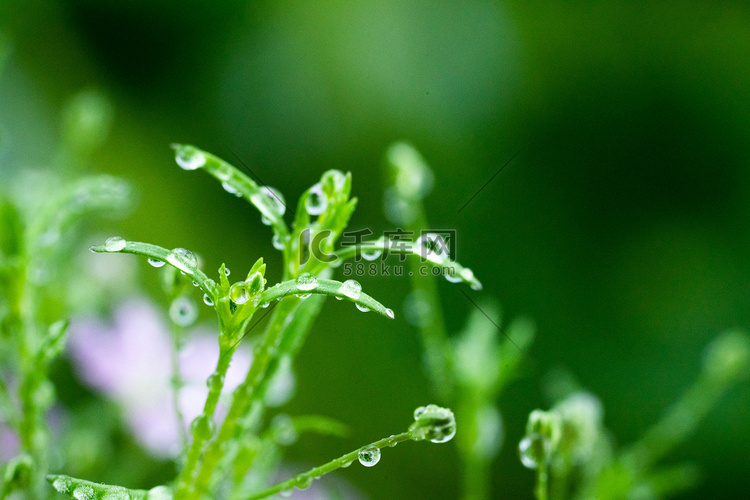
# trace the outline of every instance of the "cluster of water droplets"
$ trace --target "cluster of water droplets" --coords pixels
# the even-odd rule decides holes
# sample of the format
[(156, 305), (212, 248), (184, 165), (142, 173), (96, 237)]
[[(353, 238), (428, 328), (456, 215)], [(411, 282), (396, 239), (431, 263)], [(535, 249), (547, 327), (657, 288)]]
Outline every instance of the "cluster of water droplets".
[(185, 145), (178, 145), (176, 144), (172, 146), (175, 150), (175, 159), (178, 166), (185, 170), (195, 170), (206, 164), (206, 156), (200, 151), (194, 147)]
[(311, 187), (308, 192), (308, 196), (305, 200), (305, 208), (308, 214), (312, 216), (317, 216), (323, 213), (326, 209), (328, 205), (328, 199), (320, 183), (317, 183)]

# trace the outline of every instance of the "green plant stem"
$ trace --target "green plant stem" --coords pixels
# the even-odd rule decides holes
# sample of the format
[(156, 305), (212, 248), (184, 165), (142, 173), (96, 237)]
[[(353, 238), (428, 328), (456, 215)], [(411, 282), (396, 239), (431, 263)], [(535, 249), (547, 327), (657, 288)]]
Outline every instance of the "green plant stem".
[(173, 324), (172, 329), (172, 349), (170, 354), (171, 368), (171, 391), (175, 414), (175, 418), (177, 422), (179, 436), (181, 444), (181, 449), (187, 449), (188, 441), (188, 437), (185, 425), (184, 415), (181, 409), (179, 400), (180, 392), (183, 386), (183, 382), (180, 371), (179, 356), (182, 346), (181, 340), (184, 329)]
[(198, 500), (208, 491), (216, 466), (222, 457), (225, 446), (235, 435), (239, 421), (246, 413), (252, 402), (256, 390), (266, 373), (268, 365), (277, 355), (277, 346), (286, 327), (290, 322), (299, 299), (288, 297), (281, 301), (275, 309), (273, 318), (269, 324), (263, 340), (255, 349), (253, 362), (243, 383), (235, 389), (233, 400), (227, 415), (222, 424), (217, 439), (211, 443), (200, 466), (191, 491), (182, 491), (175, 500)]
[[(200, 432), (199, 429), (192, 429), (192, 436), (193, 440), (188, 451), (184, 468), (178, 480), (178, 489), (177, 496), (185, 494), (191, 483), (199, 461), (204, 445), (210, 436)], [(232, 357), (233, 351), (221, 351), (214, 374), (220, 378), (221, 384), (209, 384), (209, 392), (203, 410), (203, 416), (212, 419), (223, 387), (223, 381)]]
[(535, 495), (537, 500), (548, 500), (549, 480), (548, 464), (546, 463), (541, 463), (537, 470), (537, 482), (535, 488)]
[[(414, 259), (411, 262), (411, 281), (413, 290), (426, 300), (429, 306), (431, 322), (427, 324), (420, 322), (419, 331), (425, 351), (425, 357), (428, 375), (432, 383), (436, 395), (445, 403), (451, 401), (454, 381), (452, 361), (448, 353), (451, 352), (436, 281), (433, 276), (421, 276), (420, 267), (425, 264), (420, 260)], [(428, 222), (421, 202), (414, 201), (416, 216), (412, 222), (406, 226), (406, 230), (416, 234), (428, 227)]]
[(270, 496), (284, 491), (288, 491), (298, 485), (305, 484), (309, 486), (309, 482), (315, 479), (340, 468), (347, 466), (358, 459), (359, 452), (367, 449), (373, 447), (380, 449), (394, 446), (399, 443), (413, 439), (411, 432), (404, 432), (372, 443), (361, 447), (340, 457), (330, 461), (323, 465), (314, 468), (306, 472), (297, 475), (290, 479), (265, 490), (250, 497), (246, 500), (261, 500)]

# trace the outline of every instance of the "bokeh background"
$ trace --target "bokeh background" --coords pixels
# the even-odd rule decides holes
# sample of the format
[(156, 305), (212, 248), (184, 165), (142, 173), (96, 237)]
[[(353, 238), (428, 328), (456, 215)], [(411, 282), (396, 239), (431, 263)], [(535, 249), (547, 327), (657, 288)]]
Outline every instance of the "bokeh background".
[[(110, 135), (92, 157), (90, 171), (111, 173), (130, 180), (138, 192), (138, 208), (124, 220), (102, 226), (113, 235), (199, 251), (210, 271), (223, 262), (239, 272), (264, 255), (271, 280), (280, 277), (280, 260), (256, 212), (201, 172), (184, 172), (175, 166), (170, 142), (192, 143), (231, 161), (235, 152), (265, 181), (293, 201), (330, 167), (352, 172), (359, 205), (351, 226), (380, 232), (394, 227), (383, 217), (383, 153), (389, 144), (402, 138), (416, 145), (435, 171), (435, 187), (425, 202), (433, 227), (457, 229), (457, 259), (474, 270), (489, 295), (501, 301), (506, 319), (525, 314), (537, 323), (538, 335), (522, 379), (510, 386), (499, 403), (505, 422), (505, 446), (494, 468), (493, 489), (496, 498), (531, 498), (533, 474), (520, 465), (516, 450), (529, 410), (547, 406), (545, 376), (562, 367), (603, 400), (606, 424), (620, 444), (632, 443), (698, 375), (703, 347), (726, 327), (750, 327), (750, 7), (740, 2), (455, 2), (451, 1), (307, 2), (51, 0), (44, 2), (1, 1), (0, 30), (10, 48), (0, 79), (0, 169), (20, 169), (50, 163), (60, 139), (63, 111), (72, 96), (87, 88), (106, 96), (114, 111)], [(344, 440), (311, 436), (291, 450), (297, 462), (315, 465), (367, 441), (403, 429), (415, 407), (434, 399), (422, 371), (417, 333), (400, 315), (409, 284), (405, 277), (361, 277), (364, 288), (398, 313), (390, 323), (334, 301), (326, 305), (299, 360), (297, 395), (287, 408), (290, 413), (322, 413), (351, 424), (353, 435)], [(735, 498), (748, 490), (750, 383), (734, 388), (690, 439), (671, 454), (669, 461), (694, 460), (705, 473), (701, 486), (681, 498)], [(453, 448), (406, 445), (388, 453), (373, 470), (353, 466), (340, 474), (370, 498), (457, 498), (459, 473)], [(460, 331), (472, 305), (447, 281), (439, 286), (450, 330)], [(142, 266), (142, 289), (157, 294), (156, 276)], [(459, 212), (460, 208), (516, 153), (516, 158)], [(72, 403), (76, 391), (57, 388)]]

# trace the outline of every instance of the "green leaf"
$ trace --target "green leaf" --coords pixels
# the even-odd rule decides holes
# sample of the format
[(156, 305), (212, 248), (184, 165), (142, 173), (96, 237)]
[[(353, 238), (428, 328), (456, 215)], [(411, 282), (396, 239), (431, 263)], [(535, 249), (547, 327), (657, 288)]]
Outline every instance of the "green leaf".
[(49, 475), (45, 477), (59, 493), (66, 495), (77, 500), (171, 500), (171, 493), (165, 486), (158, 486), (149, 490), (137, 490), (125, 488), (121, 486), (102, 484), (75, 478), (64, 475)]
[(393, 311), (387, 308), (370, 296), (364, 293), (360, 293), (358, 297), (354, 298), (344, 293), (346, 287), (342, 290), (343, 283), (334, 280), (320, 279), (316, 279), (314, 288), (308, 288), (309, 285), (301, 284), (299, 278), (296, 280), (290, 280), (279, 283), (272, 287), (265, 290), (261, 296), (260, 304), (270, 303), (275, 300), (291, 295), (295, 295), (322, 294), (348, 300), (360, 306), (376, 312), (386, 317), (393, 319), (394, 315)]
[(201, 168), (221, 182), (225, 190), (242, 197), (255, 206), (270, 223), (275, 234), (285, 237), (289, 232), (283, 217), (286, 207), (284, 199), (278, 190), (259, 185), (240, 170), (218, 157), (191, 145), (177, 144), (172, 144), (178, 165), (188, 170)]
[(92, 251), (98, 253), (119, 253), (140, 255), (147, 257), (155, 262), (164, 262), (191, 277), (204, 292), (208, 294), (215, 301), (217, 297), (217, 287), (215, 282), (204, 274), (197, 266), (197, 258), (188, 250), (177, 248), (170, 250), (156, 245), (140, 242), (125, 241), (117, 237), (109, 238), (103, 245), (90, 247)]
[(425, 259), (426, 263), (432, 266), (441, 268), (445, 277), (451, 281), (468, 283), (473, 290), (482, 290), (482, 285), (469, 268), (464, 267), (457, 262), (446, 257), (441, 257), (426, 251), (426, 258), (422, 255), (423, 247), (413, 242), (408, 242), (382, 237), (376, 240), (346, 247), (336, 252), (336, 256), (343, 261), (352, 258), (363, 251), (384, 251), (390, 254), (410, 255)]

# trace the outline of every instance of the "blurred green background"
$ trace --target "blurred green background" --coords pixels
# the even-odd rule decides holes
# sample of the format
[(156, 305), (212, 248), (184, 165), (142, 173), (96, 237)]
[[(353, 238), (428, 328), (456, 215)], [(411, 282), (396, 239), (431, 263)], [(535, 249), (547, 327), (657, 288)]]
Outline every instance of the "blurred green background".
[[(474, 270), (489, 294), (502, 302), (506, 320), (522, 313), (534, 319), (539, 331), (525, 378), (511, 386), (500, 402), (507, 438), (493, 475), (495, 498), (531, 498), (534, 475), (519, 464), (516, 450), (529, 410), (550, 405), (543, 391), (545, 375), (562, 366), (604, 401), (606, 423), (621, 444), (634, 441), (697, 376), (703, 347), (726, 327), (750, 327), (750, 168), (750, 7), (736, 2), (455, 2), (451, 1), (291, 2), (92, 0), (29, 2), (1, 0), (0, 28), (11, 49), (0, 77), (0, 161), (4, 170), (48, 162), (56, 149), (64, 104), (81, 89), (94, 88), (109, 97), (115, 112), (110, 136), (93, 158), (92, 169), (130, 179), (140, 195), (136, 211), (121, 223), (109, 222), (113, 234), (170, 247), (183, 246), (201, 253), (210, 271), (223, 262), (239, 272), (264, 255), (272, 281), (280, 277), (280, 261), (256, 212), (201, 172), (186, 173), (175, 167), (170, 142), (191, 143), (232, 161), (234, 151), (264, 181), (293, 201), (328, 168), (352, 171), (359, 204), (351, 228), (393, 229), (384, 217), (382, 155), (392, 140), (412, 141), (435, 170), (435, 186), (426, 203), (432, 227), (457, 229), (457, 259)], [(300, 358), (297, 396), (289, 406), (290, 413), (323, 413), (352, 424), (350, 439), (308, 437), (291, 450), (298, 462), (317, 464), (369, 440), (403, 429), (415, 407), (431, 401), (415, 330), (400, 318), (409, 283), (405, 277), (361, 277), (364, 288), (397, 312), (391, 324), (334, 301), (326, 305)], [(683, 498), (732, 498), (748, 490), (750, 384), (734, 390), (670, 460), (695, 460), (706, 474), (701, 485)], [(352, 467), (341, 474), (371, 498), (457, 498), (456, 452), (450, 447), (404, 446), (386, 454), (374, 470)], [(439, 286), (452, 332), (460, 329), (472, 305), (447, 281)], [(459, 209), (517, 152), (518, 156), (459, 213)], [(144, 284), (155, 291), (156, 276), (144, 273)]]

